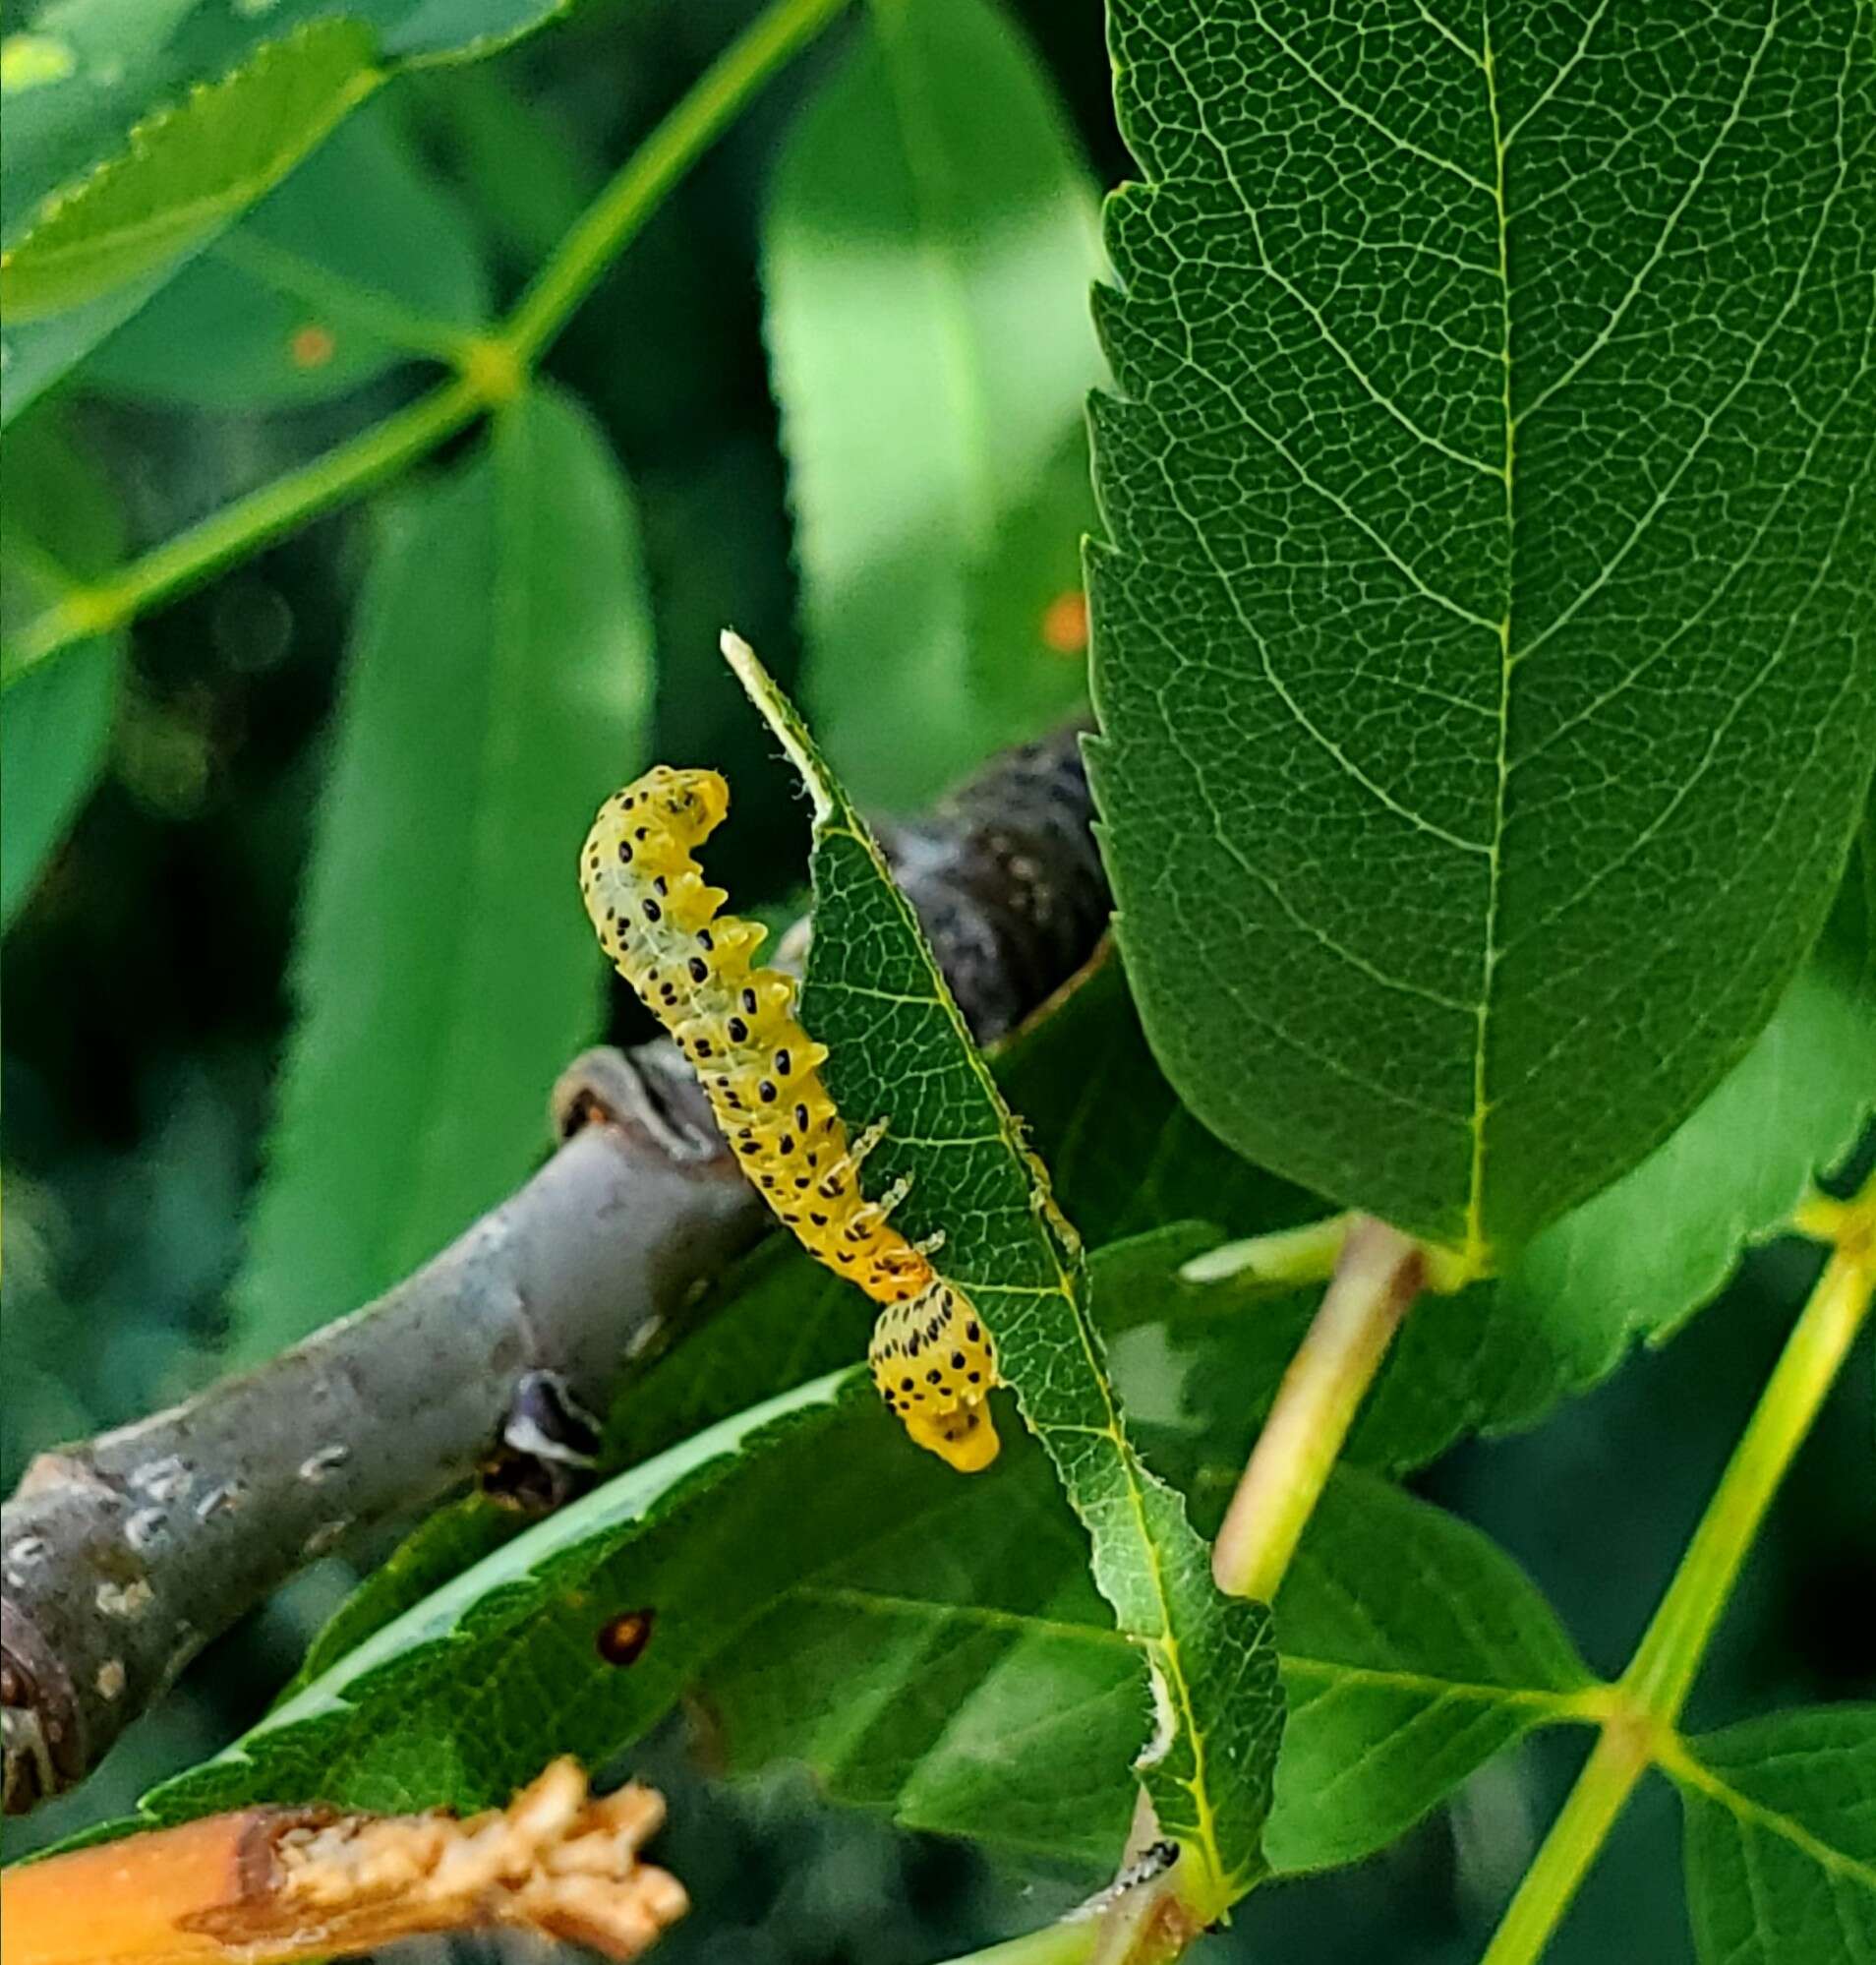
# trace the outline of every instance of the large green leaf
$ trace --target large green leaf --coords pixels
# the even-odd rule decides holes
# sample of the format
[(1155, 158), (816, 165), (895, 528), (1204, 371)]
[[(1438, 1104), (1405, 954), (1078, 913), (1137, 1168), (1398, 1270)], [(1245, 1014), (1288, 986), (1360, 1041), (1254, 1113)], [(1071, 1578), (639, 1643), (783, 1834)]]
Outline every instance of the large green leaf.
[(803, 687), (818, 732), (857, 797), (907, 810), (947, 786), (995, 746), (1058, 718), (1085, 690), (1081, 643), (1052, 649), (1045, 631), (1051, 598), (1079, 588), (1078, 541), (1091, 520), (1083, 400), (1102, 369), (1082, 297), (1100, 265), (1093, 186), (1047, 78), (990, 0), (884, 0), (796, 123), (780, 165), (764, 231), (767, 326), (797, 529), (808, 654)]
[(208, 407), (257, 408), (320, 398), (352, 388), (417, 353), (443, 359), (484, 323), (491, 293), (478, 238), (461, 204), (422, 163), (381, 99), (347, 122), (240, 224), (203, 252), (86, 362), (83, 381), (103, 392)]
[[(123, 636), (94, 637), (73, 650), (65, 662), (25, 677), (9, 694), (0, 727), (0, 923), (10, 923), (104, 767), (122, 664)], [(121, 547), (121, 518), (109, 489), (53, 425), (36, 420), (7, 437), (4, 447), (5, 505), (0, 516), (0, 637), (113, 566)]]
[(293, 971), (300, 1009), (247, 1267), (236, 1288), (242, 1352), (264, 1354), (389, 1285), (517, 1183), (542, 1150), (546, 1092), (565, 1058), (595, 1032), (601, 1005), (601, 968), (568, 882), (569, 854), (603, 796), (641, 761), (650, 695), (650, 637), (630, 499), (603, 438), (570, 399), (537, 390), (507, 412), (466, 466), (391, 508), (366, 584)]
[(9, 36), (0, 53), (8, 134), (0, 166), (0, 229), (9, 316), (0, 385), (0, 414), (9, 420), (153, 294), (170, 272), (270, 186), (390, 70), (406, 62), (468, 58), (499, 47), (552, 16), (565, 0), (354, 0), (340, 13), (326, 0), (229, 5), (212, 0), (49, 0), (28, 34)]
[(1136, 1767), (1163, 1832), (1185, 1852), (1185, 1897), (1202, 1915), (1217, 1915), (1262, 1874), (1260, 1844), (1282, 1712), (1264, 1607), (1224, 1597), (1212, 1584), (1207, 1549), (1188, 1523), (1184, 1499), (1145, 1468), (1130, 1439), (1089, 1313), (1080, 1244), (1051, 1198), (1044, 1168), (1026, 1150), (880, 851), (787, 703), (745, 647), (726, 637), (733, 664), (803, 780), (812, 805), (814, 921), (802, 1004), (803, 1024), (830, 1047), (829, 1089), (856, 1125), (885, 1114), (893, 1127), (868, 1165), (868, 1179), (917, 1181), (904, 1211), (910, 1235), (944, 1228), (943, 1274), (966, 1292), (995, 1339), (1000, 1372), (1047, 1453), (1091, 1542), (1093, 1578), (1148, 1668), (1156, 1722)]
[[(836, 1528), (823, 1560), (706, 1668), (693, 1697), (730, 1766), (746, 1772), (791, 1757), (805, 1761), (840, 1801), (885, 1810), (904, 1825), (974, 1836), (1052, 1856), (1099, 1862), (1125, 1827), (1133, 1802), (1124, 1762), (1138, 1728), (1137, 1680), (1125, 1645), (1107, 1626), (1059, 1509), (1045, 1507), (1044, 1471), (1026, 1448), (1008, 1485), (961, 1484), (900, 1536), (853, 1545)], [(1275, 1610), (1289, 1712), (1265, 1846), (1274, 1870), (1287, 1874), (1353, 1861), (1389, 1842), (1493, 1755), (1531, 1727), (1573, 1716), (1590, 1680), (1541, 1597), (1512, 1564), (1473, 1529), (1369, 1476), (1337, 1474), (1311, 1523)]]
[(1876, 1954), (1876, 1705), (1844, 1705), (1774, 1714), (1686, 1744), (1691, 1759), (1671, 1765), (1685, 1811), (1686, 1890), (1702, 1965), (1862, 1965)]
[(1294, 0), (1224, 10), (1194, 0), (1115, 0), (1112, 27), (1121, 123), (1147, 180), (1109, 204), (1108, 244), (1121, 284), (1097, 308), (1120, 394), (1095, 406), (1097, 477), (1111, 544), (1091, 554), (1095, 695), (1104, 735), (1091, 760), (1128, 960), (1153, 1045), (1186, 1102), (1243, 1153), (1483, 1263), (1509, 1255), (1547, 1221), (1638, 1162), (1741, 1055), (1771, 1012), (1828, 907), (1876, 750), (1876, 658), (1870, 636), (1872, 400), (1867, 378), (1876, 237), (1867, 215), (1876, 68), (1859, 0), (1760, 0), (1745, 10), (1370, 4), (1353, 19)]

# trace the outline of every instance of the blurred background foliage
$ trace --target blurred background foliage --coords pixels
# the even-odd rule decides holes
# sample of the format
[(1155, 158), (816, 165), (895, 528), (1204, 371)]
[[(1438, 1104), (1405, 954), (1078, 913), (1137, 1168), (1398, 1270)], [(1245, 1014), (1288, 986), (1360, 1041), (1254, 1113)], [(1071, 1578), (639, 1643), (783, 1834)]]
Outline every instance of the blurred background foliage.
[[(1095, 200), (1124, 174), (1097, 0), (963, 1), (844, 23), (765, 92), (676, 192), (570, 325), (534, 398), (364, 504), (322, 520), (119, 633), (73, 650), (8, 692), (4, 725), (5, 1482), (44, 1446), (145, 1413), (373, 1294), (509, 1187), (545, 1148), (540, 1108), (555, 1069), (589, 1035), (645, 1033), (594, 955), (516, 970), (502, 946), (583, 948), (566, 846), (602, 793), (652, 756), (714, 764), (736, 786), (737, 811), (711, 871), (751, 905), (799, 883), (806, 826), (714, 645), (733, 622), (803, 699), (854, 792), (880, 808), (913, 809), (992, 748), (1049, 725), (1081, 698), (1076, 539), (1091, 522), (1080, 406), (1100, 366), (1079, 293), (1099, 268)], [(589, 196), (754, 11), (741, 0), (599, 0), (492, 61), (402, 77), (10, 430), (2, 448), (7, 625), (387, 413), (513, 296)], [(1597, 1669), (1620, 1667), (1760, 1386), (1816, 1260), (1788, 1243), (1756, 1253), (1706, 1316), (1526, 1437), (1462, 1447), (1413, 1484), (1487, 1529), (1530, 1571)], [(909, 1962), (1032, 1925), (1096, 1879), (1024, 1866), (823, 1807), (803, 1776), (714, 1782), (708, 1742), (672, 1723), (644, 1769), (674, 1796), (663, 1851), (698, 1905), (665, 1956)], [(1217, 1955), (1438, 1965), (1475, 1956), (1584, 1750), (1579, 1736), (1541, 1736), (1482, 1770), (1442, 1814), (1362, 1868), (1257, 1895)], [(1781, 1703), (1876, 1694), (1870, 1368), (1865, 1354), (1803, 1451), (1696, 1697), (1701, 1728)], [(91, 1783), (8, 1841), (17, 1850), (108, 1815), (259, 1716), (355, 1572), (328, 1561), (209, 1653)], [(1559, 1962), (1688, 1959), (1672, 1810), (1660, 1783), (1646, 1789), (1554, 1947)], [(400, 1075), (365, 1107), (342, 1063), (365, 1042)], [(451, 879), (540, 911), (492, 921), (458, 905)], [(1131, 1358), (1140, 1400), (1159, 1368), (1172, 1401), (1176, 1363)]]

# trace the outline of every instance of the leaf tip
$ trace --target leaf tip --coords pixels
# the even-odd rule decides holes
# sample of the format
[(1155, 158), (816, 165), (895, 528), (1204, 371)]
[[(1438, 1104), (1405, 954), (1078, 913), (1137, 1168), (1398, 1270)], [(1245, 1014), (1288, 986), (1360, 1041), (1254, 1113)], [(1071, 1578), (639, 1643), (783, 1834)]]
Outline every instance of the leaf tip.
[(774, 733), (809, 794), (816, 834), (833, 816), (837, 805), (833, 786), (799, 717), (761, 663), (750, 644), (729, 626), (719, 636), (719, 648), (755, 708)]

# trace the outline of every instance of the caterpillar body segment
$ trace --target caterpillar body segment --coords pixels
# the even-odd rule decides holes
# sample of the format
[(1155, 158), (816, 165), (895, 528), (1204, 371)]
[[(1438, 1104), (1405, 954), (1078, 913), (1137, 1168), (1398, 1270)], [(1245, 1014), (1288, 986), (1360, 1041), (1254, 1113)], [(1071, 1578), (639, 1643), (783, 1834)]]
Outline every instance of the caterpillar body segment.
[(767, 931), (720, 911), (728, 895), (706, 883), (693, 855), (729, 810), (729, 788), (717, 772), (657, 767), (605, 802), (580, 852), (581, 894), (602, 946), (695, 1068), (723, 1132), (764, 1199), (812, 1255), (884, 1305), (869, 1351), (874, 1382), (914, 1439), (962, 1470), (977, 1470), (994, 1459), (999, 1444), (984, 1397), (997, 1382), (990, 1338), (962, 1292), (936, 1275), (926, 1255), (942, 1237), (914, 1246), (889, 1222), (909, 1184), (901, 1180), (875, 1201), (863, 1193), (859, 1168), (885, 1128), (878, 1123), (851, 1137), (819, 1073), (828, 1051), (805, 1033), (794, 1014), (795, 981), (752, 960)]

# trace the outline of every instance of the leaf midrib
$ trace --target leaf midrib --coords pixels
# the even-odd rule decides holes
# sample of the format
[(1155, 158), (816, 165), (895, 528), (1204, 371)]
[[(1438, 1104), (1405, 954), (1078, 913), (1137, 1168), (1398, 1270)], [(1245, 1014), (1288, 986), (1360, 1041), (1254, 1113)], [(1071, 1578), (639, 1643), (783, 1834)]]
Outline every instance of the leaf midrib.
[(1504, 552), (1502, 608), (1498, 625), (1499, 685), (1493, 820), (1487, 847), (1487, 893), (1473, 1065), (1473, 1102), (1469, 1124), (1471, 1144), (1461, 1267), (1469, 1274), (1484, 1270), (1490, 1259), (1485, 1223), (1486, 1126), (1492, 1107), (1488, 1058), (1495, 978), (1500, 957), (1497, 936), (1509, 774), (1508, 738), (1515, 555), (1515, 420), (1512, 391), (1513, 356), (1505, 167), (1507, 145), (1502, 132), (1490, 15), (1482, 14), (1483, 47), (1478, 56), (1486, 87), (1494, 148), (1494, 198), (1500, 308), (1500, 333)]
[[(1147, 1472), (1127, 1442), (1111, 1383), (1101, 1368), (1085, 1296), (1085, 1269), (1075, 1243), (1066, 1258), (1057, 1234), (1072, 1232), (1053, 1206), (1045, 1184), (1038, 1191), (1038, 1239), (1055, 1280), (1034, 1294), (1060, 1293), (1068, 1304), (1085, 1369), (1099, 1394), (1106, 1421), (1099, 1431), (1111, 1443), (1156, 1613), (1157, 1633), (1137, 1635), (1136, 1643), (1161, 1669), (1191, 1755), (1191, 1777), (1180, 1781), (1192, 1801), (1195, 1836), (1211, 1876), (1232, 1900), (1248, 1886), (1248, 1878), (1225, 1864), (1207, 1774), (1208, 1741), (1199, 1721), (1178, 1639), (1175, 1601), (1145, 1503)], [(913, 911), (851, 808), (831, 778), (794, 713), (746, 646), (726, 632), (723, 649), (733, 671), (793, 762), (808, 791), (814, 813), (814, 852), (817, 858), (831, 839), (846, 838), (868, 860), (889, 905), (898, 916), (910, 946), (919, 950), (940, 1015), (950, 1022), (960, 1056), (998, 1120), (1012, 1163), (1033, 1165), (985, 1062), (949, 992), (942, 988)], [(832, 979), (820, 979), (817, 988), (845, 986)]]
[[(1213, 1876), (1233, 1894), (1241, 1894), (1245, 1880), (1225, 1863), (1207, 1777), (1207, 1738), (1199, 1721), (1175, 1628), (1174, 1602), (1145, 1505), (1143, 1470), (1123, 1431), (1111, 1384), (1095, 1353), (1091, 1320), (1085, 1306), (1085, 1268), (1081, 1268), (1082, 1294), (1050, 1232), (1039, 1236), (1055, 1275), (1055, 1284), (1033, 1290), (1035, 1294), (1060, 1293), (1069, 1305), (1085, 1370), (1100, 1393), (1106, 1423), (1098, 1429), (1053, 1428), (1087, 1431), (1108, 1441), (1120, 1469), (1140, 1550), (1143, 1553), (1160, 1629), (1156, 1636), (1135, 1638), (1139, 1649), (1158, 1664), (1179, 1709), (1180, 1727), (1192, 1754), (1192, 1779), (1181, 1783), (1192, 1798), (1198, 1834)], [(884, 889), (919, 948), (924, 946), (910, 906), (880, 860), (877, 848), (847, 815), (830, 788), (823, 792), (830, 812), (842, 810), (844, 823), (829, 819), (817, 824), (817, 840), (838, 834), (847, 837), (874, 862)], [(987, 1095), (993, 1110), (1004, 1110), (990, 1071), (948, 992), (932, 992), (940, 1012), (954, 1027), (962, 1055)], [(1026, 1150), (1004, 1121), (1006, 1150), (1020, 1162)], [(819, 776), (819, 761), (803, 747), (801, 754), (813, 767), (810, 777)]]

